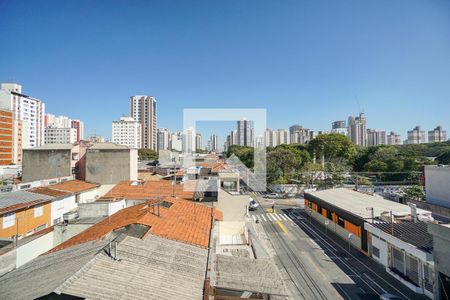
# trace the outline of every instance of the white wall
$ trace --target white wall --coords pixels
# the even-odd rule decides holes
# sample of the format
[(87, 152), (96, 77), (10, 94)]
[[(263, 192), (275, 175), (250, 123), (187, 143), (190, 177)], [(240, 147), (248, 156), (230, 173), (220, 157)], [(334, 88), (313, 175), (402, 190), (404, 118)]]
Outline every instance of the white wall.
[(425, 166), (425, 176), (426, 192), (427, 202), (438, 205), (450, 208), (450, 189), (448, 185), (450, 181), (450, 166), (443, 167), (435, 166)]
[(51, 202), (51, 225), (54, 225), (54, 220), (60, 217), (60, 221), (64, 220), (63, 219), (63, 214), (68, 212), (77, 207), (77, 205), (75, 199), (75, 195), (73, 195), (59, 200), (55, 200)]
[(372, 252), (372, 258), (381, 264), (386, 267), (388, 266), (388, 246), (386, 242), (372, 235), (371, 240), (372, 238), (372, 246), (373, 246), (379, 249), (379, 257), (374, 256)]
[(130, 149), (130, 180), (137, 180), (138, 178), (138, 153), (137, 149)]
[(249, 195), (232, 195), (226, 192), (219, 188), (218, 195), (218, 203), (217, 208), (223, 212), (223, 221), (236, 221), (241, 222), (245, 221), (246, 213), (247, 212), (246, 208), (249, 202)]
[(17, 257), (16, 262), (16, 268), (21, 266), (35, 258), (41, 254), (48, 251), (54, 247), (53, 240), (53, 231), (45, 234), (40, 237), (33, 240), (21, 246), (16, 249), (16, 253)]

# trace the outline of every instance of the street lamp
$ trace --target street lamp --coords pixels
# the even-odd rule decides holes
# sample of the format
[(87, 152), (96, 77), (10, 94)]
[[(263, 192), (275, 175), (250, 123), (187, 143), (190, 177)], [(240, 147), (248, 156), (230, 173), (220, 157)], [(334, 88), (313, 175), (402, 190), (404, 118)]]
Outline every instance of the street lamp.
[(327, 232), (328, 224), (329, 226), (329, 221), (327, 218), (324, 223), (325, 224), (325, 228), (326, 238), (328, 238)]

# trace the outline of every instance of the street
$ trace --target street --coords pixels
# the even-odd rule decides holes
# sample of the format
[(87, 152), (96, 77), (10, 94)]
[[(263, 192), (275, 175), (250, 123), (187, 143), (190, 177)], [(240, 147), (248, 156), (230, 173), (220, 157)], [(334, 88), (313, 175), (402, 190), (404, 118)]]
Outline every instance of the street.
[(275, 262), (279, 268), (285, 270), (291, 282), (290, 289), (294, 299), (378, 299), (381, 294), (388, 293), (396, 295), (406, 299), (429, 299), (413, 292), (386, 272), (384, 268), (368, 257), (353, 248), (349, 250), (346, 243), (330, 232), (325, 233), (325, 226), (309, 218), (303, 209), (297, 205), (275, 205), (275, 212), (271, 213), (271, 204), (267, 200), (258, 202), (264, 204), (250, 214), (252, 221), (262, 225), (276, 253)]

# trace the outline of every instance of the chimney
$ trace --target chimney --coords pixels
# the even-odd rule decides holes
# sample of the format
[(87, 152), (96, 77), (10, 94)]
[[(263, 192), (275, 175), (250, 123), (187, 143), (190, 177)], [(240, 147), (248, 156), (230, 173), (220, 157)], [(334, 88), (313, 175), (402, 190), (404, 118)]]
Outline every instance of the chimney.
[(417, 209), (416, 204), (409, 202), (408, 203), (408, 204), (411, 209), (411, 215), (413, 222), (417, 223)]

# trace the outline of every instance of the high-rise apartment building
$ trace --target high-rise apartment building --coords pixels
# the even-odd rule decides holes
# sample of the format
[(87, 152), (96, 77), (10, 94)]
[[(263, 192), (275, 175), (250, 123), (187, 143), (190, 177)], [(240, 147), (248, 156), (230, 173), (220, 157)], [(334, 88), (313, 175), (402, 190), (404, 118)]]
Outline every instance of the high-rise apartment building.
[[(0, 107), (7, 109), (12, 111), (14, 119), (20, 121), (22, 134), (21, 141), (22, 143), (21, 148), (31, 148), (43, 145), (44, 143), (44, 127), (45, 105), (41, 100), (29, 96), (22, 93), (22, 86), (15, 83), (1, 83), (0, 100)], [(18, 140), (20, 138), (15, 136), (14, 138)], [(15, 149), (16, 153), (19, 149)]]
[(195, 142), (196, 146), (195, 147), (197, 151), (197, 149), (201, 150), (203, 149), (203, 145), (202, 136), (200, 133), (196, 133), (196, 137)]
[(447, 137), (447, 131), (443, 130), (442, 126), (437, 126), (434, 130), (428, 131), (428, 141), (429, 143), (436, 142), (444, 142), (448, 140)]
[(350, 116), (348, 120), (348, 136), (352, 141), (355, 145), (366, 146), (368, 145), (367, 130), (367, 120), (364, 114), (365, 113), (360, 113), (359, 116), (355, 117)]
[(237, 144), (241, 146), (253, 146), (253, 122), (244, 118), (244, 119), (237, 121)]
[(345, 121), (341, 120), (337, 121), (334, 121), (332, 124), (332, 128), (331, 133), (336, 133), (341, 134), (346, 136), (348, 135), (348, 131), (347, 126)]
[(141, 147), (156, 150), (157, 148), (157, 112), (156, 101), (155, 97), (142, 95), (130, 96), (130, 114), (132, 118), (141, 123), (142, 128)]
[(112, 121), (112, 142), (120, 145), (124, 145), (130, 148), (139, 149), (141, 148), (141, 132), (142, 128), (140, 123), (131, 117), (120, 117), (119, 121)]
[(175, 151), (179, 151), (180, 153), (183, 149), (183, 135), (181, 132), (171, 133), (170, 144), (170, 150)]
[(386, 140), (386, 132), (375, 129), (367, 129), (368, 142), (368, 146), (384, 145), (387, 143)]
[(208, 150), (212, 152), (218, 152), (218, 136), (214, 134), (212, 136), (211, 134), (208, 144)]
[(195, 146), (196, 148), (196, 134), (193, 128), (189, 128), (189, 129), (184, 130), (182, 137), (182, 151), (192, 153), (196, 151)]
[(53, 127), (49, 126), (51, 127), (46, 127), (44, 130), (45, 140), (45, 144), (72, 144), (76, 142), (77, 142), (77, 130), (73, 128), (63, 128)]
[(58, 116), (51, 114), (45, 114), (45, 126), (44, 135), (50, 139), (48, 141), (45, 137), (45, 144), (66, 143), (72, 143), (79, 142), (83, 139), (84, 135), (84, 124), (81, 120), (72, 119), (66, 116)]
[(79, 142), (84, 139), (84, 122), (83, 122), (80, 120), (76, 119), (72, 119), (71, 122), (71, 128), (75, 129), (76, 131), (76, 142)]
[(300, 125), (294, 125), (289, 128), (290, 139), (290, 143), (296, 144), (297, 143), (301, 144), (305, 144), (309, 142), (311, 139), (311, 133), (310, 129), (304, 128)]
[(387, 135), (387, 144), (390, 145), (398, 145), (402, 144), (401, 138), (400, 134), (394, 133), (396, 132), (391, 131), (389, 135)]
[(157, 149), (158, 151), (163, 150), (170, 150), (170, 142), (171, 134), (169, 130), (165, 128), (161, 128), (157, 129)]
[(265, 147), (275, 147), (276, 145), (275, 135), (272, 129), (267, 128), (264, 133), (264, 143)]
[(0, 165), (8, 165), (13, 163), (14, 155), (14, 144), (13, 140), (14, 134), (14, 124), (13, 115), (12, 111), (5, 109), (0, 109)]
[(416, 126), (416, 127), (409, 131), (408, 132), (408, 136), (406, 142), (408, 144), (421, 144), (426, 142), (425, 137), (425, 131), (421, 130), (421, 128), (420, 126)]
[(275, 138), (274, 146), (285, 144), (289, 144), (290, 142), (290, 133), (285, 129), (279, 129), (274, 132), (274, 140)]

